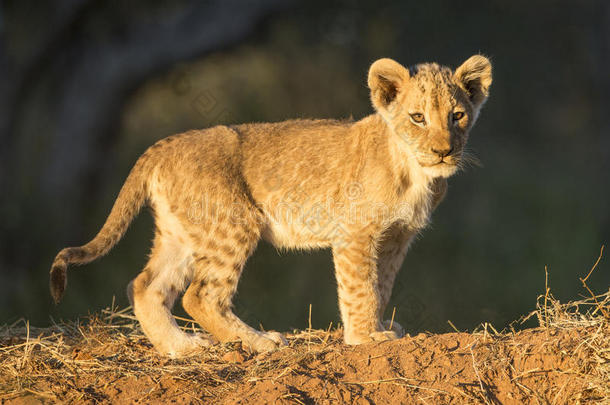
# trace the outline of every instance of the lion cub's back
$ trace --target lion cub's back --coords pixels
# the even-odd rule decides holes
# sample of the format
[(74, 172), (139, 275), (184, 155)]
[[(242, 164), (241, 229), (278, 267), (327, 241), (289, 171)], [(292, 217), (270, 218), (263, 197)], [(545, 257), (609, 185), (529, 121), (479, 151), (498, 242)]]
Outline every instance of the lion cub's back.
[(283, 198), (292, 193), (297, 200), (304, 191), (311, 198), (315, 195), (333, 193), (338, 181), (349, 168), (351, 138), (349, 128), (352, 122), (327, 120), (293, 120), (277, 123), (262, 123), (231, 126), (219, 126), (202, 130), (193, 130), (163, 139), (151, 146), (141, 158), (147, 160), (150, 183), (155, 189), (155, 195), (161, 194), (180, 205), (197, 198), (213, 199), (218, 202), (233, 203), (239, 195), (249, 199), (254, 203), (267, 203), (270, 198), (277, 194)]
[(233, 127), (242, 137), (242, 147), (243, 173), (256, 200), (262, 200), (267, 192), (280, 191), (287, 192), (305, 188), (309, 191), (323, 190), (327, 193), (330, 178), (335, 185), (345, 170), (349, 170), (346, 164), (349, 160), (348, 154), (353, 145), (350, 128), (353, 123), (349, 121), (325, 120), (292, 120), (273, 124), (246, 124)]

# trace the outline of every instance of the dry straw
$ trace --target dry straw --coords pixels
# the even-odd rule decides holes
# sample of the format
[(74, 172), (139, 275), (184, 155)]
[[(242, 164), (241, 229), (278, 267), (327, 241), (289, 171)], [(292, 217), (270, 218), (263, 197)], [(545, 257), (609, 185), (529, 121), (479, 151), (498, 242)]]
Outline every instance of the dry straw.
[[(130, 308), (119, 309), (113, 306), (84, 320), (57, 323), (45, 328), (32, 327), (26, 319), (0, 327), (0, 401), (29, 396), (52, 402), (111, 402), (112, 398), (107, 397), (108, 388), (122, 381), (149, 381), (146, 392), (135, 393), (133, 399), (154, 401), (167, 380), (180, 381), (173, 393), (190, 402), (218, 402), (243, 384), (269, 381), (274, 384), (301, 372), (305, 364), (307, 370), (314, 370), (317, 361), (327, 355), (339, 354), (339, 360), (347, 349), (341, 344), (341, 329), (313, 330), (311, 324), (311, 306), (307, 328), (287, 335), (289, 346), (273, 354), (245, 355), (241, 360), (227, 361), (226, 354), (235, 352), (242, 353), (239, 341), (210, 347), (187, 359), (171, 360), (158, 355), (141, 332)], [(575, 384), (583, 388), (578, 395), (579, 403), (603, 403), (610, 394), (610, 292), (595, 295), (586, 283), (601, 260), (602, 255), (581, 282), (589, 296), (579, 301), (562, 304), (554, 298), (550, 291), (547, 272), (545, 293), (539, 297), (537, 309), (524, 319), (537, 319), (540, 333), (548, 335), (549, 343), (557, 333), (573, 333), (578, 342), (571, 348), (569, 355), (579, 360), (569, 369), (516, 369), (515, 356), (527, 357), (531, 348), (512, 331), (498, 331), (487, 322), (470, 334), (473, 344), (463, 352), (471, 359), (477, 377), (472, 386), (455, 385), (452, 389), (417, 385), (409, 378), (399, 376), (372, 381), (364, 378), (360, 381), (333, 376), (328, 386), (343, 389), (356, 386), (372, 387), (390, 384), (430, 395), (443, 395), (443, 401), (483, 403), (497, 403), (486, 376), (496, 373), (511, 375), (510, 383), (534, 403), (562, 403), (563, 394)], [(528, 382), (533, 378), (548, 378), (553, 374), (570, 374), (570, 383), (542, 393)], [(191, 319), (177, 318), (184, 330), (201, 332)], [(558, 358), (565, 356), (565, 348), (543, 343), (547, 351), (555, 350)], [(299, 403), (304, 398), (292, 393), (284, 399)], [(426, 398), (434, 403), (435, 397)], [(336, 369), (341, 365), (330, 365)]]

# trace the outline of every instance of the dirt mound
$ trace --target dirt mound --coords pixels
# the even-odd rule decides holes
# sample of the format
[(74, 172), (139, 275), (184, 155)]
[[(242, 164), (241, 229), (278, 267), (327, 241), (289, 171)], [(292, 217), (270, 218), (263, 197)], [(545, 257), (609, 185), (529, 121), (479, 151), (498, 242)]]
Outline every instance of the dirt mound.
[[(264, 361), (270, 369), (238, 386), (224, 401), (228, 403), (242, 404), (274, 401), (291, 398), (304, 403), (332, 403), (338, 401), (361, 403), (473, 403), (561, 403), (585, 399), (602, 399), (598, 394), (588, 391), (589, 379), (583, 378), (584, 366), (593, 354), (584, 342), (597, 331), (592, 327), (565, 331), (557, 329), (529, 330), (513, 335), (491, 336), (456, 333), (437, 335), (422, 335), (393, 342), (357, 347), (347, 347), (335, 344), (307, 351), (301, 346), (272, 354)], [(604, 336), (610, 336), (607, 329)]]
[(421, 334), (396, 341), (352, 347), (341, 344), (341, 331), (305, 331), (288, 334), (289, 346), (276, 352), (254, 355), (244, 352), (238, 342), (215, 346), (187, 359), (173, 360), (159, 356), (142, 335), (128, 310), (108, 310), (84, 323), (63, 324), (43, 329), (20, 325), (4, 326), (0, 331), (0, 398), (3, 404), (48, 402), (121, 403), (149, 403), (158, 402), (239, 404), (260, 403), (353, 403), (357, 404), (410, 403), (485, 403), (490, 404), (533, 403), (607, 403), (610, 393), (610, 325), (608, 318), (610, 299), (608, 294), (565, 306), (549, 299), (534, 314), (543, 326), (518, 332), (498, 333), (487, 325), (474, 333)]

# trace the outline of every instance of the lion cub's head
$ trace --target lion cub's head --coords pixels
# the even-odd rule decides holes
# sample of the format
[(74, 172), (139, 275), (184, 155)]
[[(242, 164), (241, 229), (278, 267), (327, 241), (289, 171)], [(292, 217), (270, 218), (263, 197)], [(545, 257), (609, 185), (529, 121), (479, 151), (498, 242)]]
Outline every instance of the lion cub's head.
[(391, 59), (380, 59), (373, 63), (369, 71), (368, 80), (373, 105), (392, 130), (404, 140), (426, 174), (436, 177), (447, 177), (456, 172), (462, 157), (469, 131), (476, 120), (481, 107), (487, 99), (492, 80), (491, 65), (488, 59), (479, 55), (473, 55), (453, 72), (450, 68), (433, 64), (421, 64), (408, 69)]

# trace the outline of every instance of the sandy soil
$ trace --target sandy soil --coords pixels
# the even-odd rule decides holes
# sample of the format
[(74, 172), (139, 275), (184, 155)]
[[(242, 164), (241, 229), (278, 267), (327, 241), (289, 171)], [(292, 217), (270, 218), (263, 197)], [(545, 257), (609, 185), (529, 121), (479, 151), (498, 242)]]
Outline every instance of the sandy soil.
[(229, 404), (272, 403), (320, 404), (350, 403), (357, 404), (384, 404), (388, 403), (423, 404), (555, 404), (610, 403), (610, 324), (608, 320), (608, 293), (602, 302), (590, 307), (585, 316), (579, 313), (584, 303), (574, 303), (563, 306), (555, 302), (535, 313), (543, 326), (518, 332), (497, 333), (489, 326), (472, 333), (424, 334), (389, 342), (351, 347), (341, 343), (341, 331), (302, 331), (288, 334), (289, 346), (273, 353), (250, 354), (243, 351), (239, 342), (217, 345), (187, 359), (171, 360), (158, 355), (142, 335), (128, 310), (107, 311), (89, 320), (40, 329), (23, 324), (0, 327), (0, 400), (2, 404), (71, 403), (216, 403)]

